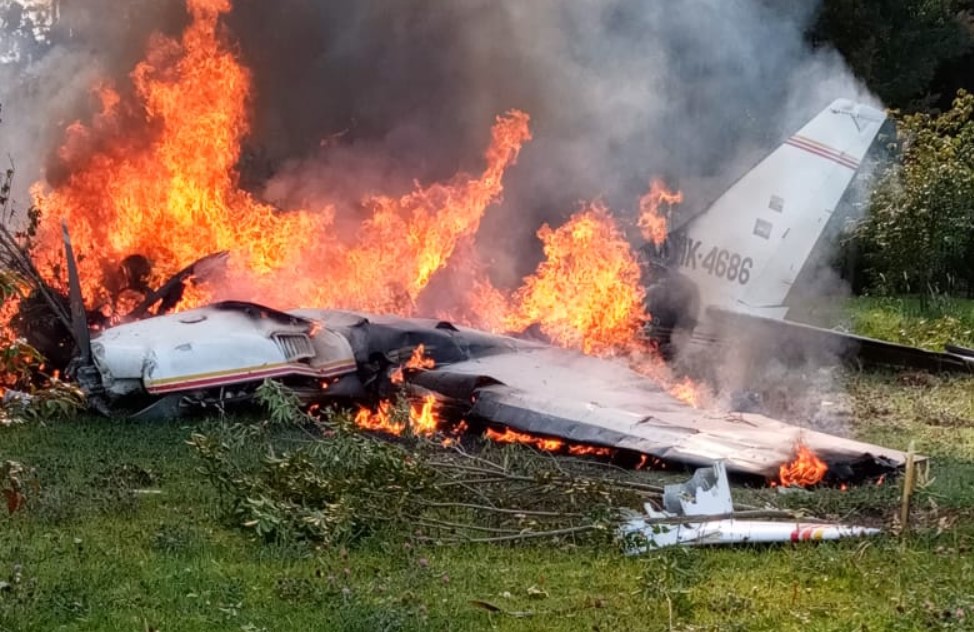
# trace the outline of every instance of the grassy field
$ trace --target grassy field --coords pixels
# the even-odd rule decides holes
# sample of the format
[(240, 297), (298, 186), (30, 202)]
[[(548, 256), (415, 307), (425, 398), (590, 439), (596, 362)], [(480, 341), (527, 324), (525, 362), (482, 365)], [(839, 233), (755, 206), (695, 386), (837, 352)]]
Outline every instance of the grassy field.
[(974, 300), (939, 297), (930, 297), (923, 301), (916, 297), (877, 298), (871, 297), (857, 297), (847, 302), (843, 320), (854, 332), (867, 336), (904, 344), (923, 347), (934, 350), (942, 350), (945, 343), (951, 343), (974, 347)]
[[(0, 517), (0, 630), (573, 630), (881, 630), (974, 629), (974, 484), (974, 380), (907, 374), (859, 374), (846, 376), (846, 387), (853, 396), (855, 434), (903, 449), (911, 440), (933, 457), (932, 480), (919, 492), (914, 514), (916, 531), (904, 541), (889, 534), (872, 540), (815, 545), (665, 551), (629, 559), (610, 546), (409, 546), (376, 539), (348, 551), (261, 544), (227, 522), (215, 492), (185, 441), (196, 424), (138, 425), (130, 422), (89, 419), (72, 423), (0, 428), (0, 462), (14, 459), (35, 470), (37, 483), (24, 510)], [(806, 508), (818, 514), (891, 526), (900, 490), (895, 482), (886, 486), (785, 495), (762, 489), (740, 490), (739, 501)]]

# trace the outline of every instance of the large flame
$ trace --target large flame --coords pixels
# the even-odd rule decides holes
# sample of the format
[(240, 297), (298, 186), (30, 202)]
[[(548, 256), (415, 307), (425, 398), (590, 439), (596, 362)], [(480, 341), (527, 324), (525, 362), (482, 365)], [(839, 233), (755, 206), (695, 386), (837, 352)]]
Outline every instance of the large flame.
[[(265, 273), (286, 266), (290, 253), (310, 247), (328, 218), (310, 214), (278, 214), (236, 187), (236, 168), (241, 140), (248, 130), (246, 110), (251, 78), (217, 37), (218, 18), (231, 7), (226, 0), (191, 0), (187, 3), (192, 19), (180, 42), (156, 35), (150, 43), (146, 58), (132, 73), (136, 103), (124, 102), (114, 88), (103, 86), (97, 90), (103, 107), (90, 126), (74, 123), (59, 154), (69, 178), (49, 193), (38, 192), (38, 203), (48, 217), (42, 226), (41, 245), (51, 261), (60, 257), (60, 245), (56, 219), (66, 219), (83, 256), (80, 263), (87, 301), (97, 303), (107, 299), (105, 271), (129, 255), (142, 254), (154, 263), (156, 283), (205, 253), (233, 249), (235, 270)], [(133, 125), (141, 117), (145, 124)]]
[[(452, 182), (421, 187), (403, 197), (374, 196), (362, 202), (371, 212), (352, 243), (345, 243), (334, 235), (334, 209), (282, 212), (258, 201), (239, 187), (237, 168), (241, 141), (248, 132), (247, 108), (252, 79), (218, 35), (219, 17), (230, 9), (228, 0), (188, 0), (192, 22), (179, 41), (157, 35), (151, 42), (145, 60), (133, 71), (134, 101), (126, 101), (110, 86), (98, 88), (102, 108), (89, 125), (71, 124), (59, 155), (68, 177), (49, 192), (35, 186), (35, 198), (47, 217), (41, 231), (42, 259), (53, 265), (61, 257), (57, 220), (66, 219), (82, 254), (81, 273), (89, 306), (114, 301), (112, 273), (123, 259), (134, 254), (145, 256), (154, 266), (149, 285), (157, 284), (203, 254), (229, 249), (233, 253), (226, 294), (289, 308), (297, 304), (321, 304), (408, 313), (433, 274), (446, 265), (460, 240), (474, 235), (487, 206), (502, 192), (502, 175), (529, 136), (527, 114), (515, 111), (497, 119), (483, 172), (475, 177), (460, 174)], [(184, 308), (215, 298), (212, 291), (197, 290), (180, 304)]]
[[(535, 325), (556, 344), (597, 355), (627, 355), (638, 369), (666, 384), (671, 380), (652, 350), (639, 341), (641, 326), (649, 320), (638, 259), (608, 209), (598, 202), (586, 206), (560, 227), (543, 226), (538, 233), (546, 258), (520, 289), (510, 292), (493, 286), (473, 243), (485, 211), (503, 195), (503, 177), (531, 136), (528, 115), (514, 110), (496, 118), (480, 174), (459, 174), (448, 181), (415, 186), (413, 191), (397, 197), (376, 192), (362, 201), (365, 219), (340, 217), (336, 206), (324, 204), (315, 209), (276, 209), (241, 188), (237, 168), (241, 144), (249, 132), (248, 110), (252, 86), (251, 75), (238, 60), (220, 22), (231, 7), (230, 0), (186, 0), (191, 22), (179, 39), (157, 35), (149, 42), (145, 59), (131, 73), (132, 88), (103, 84), (95, 90), (101, 106), (90, 122), (70, 124), (58, 156), (61, 163), (49, 186), (35, 185), (35, 198), (44, 214), (37, 248), (41, 267), (54, 274), (61, 259), (59, 220), (67, 220), (78, 252), (86, 304), (119, 314), (134, 303), (119, 290), (125, 282), (135, 291), (151, 288), (203, 255), (224, 250), (232, 252), (224, 279), (189, 288), (179, 307), (184, 309), (217, 299), (248, 299), (280, 308), (308, 305), (413, 315), (432, 277), (445, 268), (467, 281), (454, 299), (458, 321), (496, 331), (519, 331)], [(660, 206), (676, 204), (683, 198), (656, 180), (640, 203), (640, 225), (654, 243), (666, 236), (666, 221)], [(121, 263), (136, 254), (151, 262), (151, 273), (135, 288), (118, 273)], [(362, 426), (394, 431), (387, 407), (359, 414)], [(337, 226), (357, 226), (340, 236)]]
[(507, 321), (511, 329), (521, 329), (537, 323), (546, 335), (559, 345), (578, 349), (586, 353), (604, 354), (628, 345), (648, 317), (644, 307), (645, 294), (640, 281), (641, 272), (634, 253), (605, 207), (595, 204), (574, 216), (558, 230), (545, 225), (537, 233), (543, 243), (546, 259), (515, 295), (516, 306)]

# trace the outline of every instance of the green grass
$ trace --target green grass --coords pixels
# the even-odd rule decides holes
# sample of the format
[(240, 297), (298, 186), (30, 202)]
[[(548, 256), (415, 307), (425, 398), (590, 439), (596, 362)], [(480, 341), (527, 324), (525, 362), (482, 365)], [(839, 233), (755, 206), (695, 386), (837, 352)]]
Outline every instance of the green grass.
[(820, 327), (838, 328), (868, 337), (940, 351), (946, 342), (974, 348), (974, 300), (939, 296), (920, 297), (916, 296), (884, 297), (859, 296), (850, 298), (823, 298), (796, 303), (789, 312), (788, 319)]
[[(933, 458), (933, 481), (918, 494), (914, 519), (918, 530), (905, 542), (889, 534), (872, 540), (805, 546), (753, 547), (668, 551), (627, 559), (611, 547), (499, 546), (436, 547), (374, 541), (348, 551), (259, 544), (225, 521), (219, 501), (184, 441), (195, 426), (177, 423), (150, 425), (95, 419), (73, 423), (0, 428), (0, 460), (15, 459), (35, 469), (38, 483), (24, 511), (0, 517), (0, 582), (0, 630), (669, 630), (690, 630), (913, 630), (974, 628), (974, 525), (974, 379), (864, 374), (847, 378), (855, 403), (855, 429), (861, 437), (904, 449), (910, 441)], [(899, 488), (895, 485), (782, 496), (768, 490), (738, 490), (740, 501), (804, 507), (823, 515), (888, 524), (895, 513)], [(473, 603), (478, 600), (498, 608), (495, 613)]]
[(855, 333), (870, 337), (940, 351), (947, 342), (965, 346), (974, 346), (974, 300), (937, 297), (932, 297), (922, 301), (917, 297), (876, 298), (870, 297), (857, 297), (848, 301), (844, 319)]

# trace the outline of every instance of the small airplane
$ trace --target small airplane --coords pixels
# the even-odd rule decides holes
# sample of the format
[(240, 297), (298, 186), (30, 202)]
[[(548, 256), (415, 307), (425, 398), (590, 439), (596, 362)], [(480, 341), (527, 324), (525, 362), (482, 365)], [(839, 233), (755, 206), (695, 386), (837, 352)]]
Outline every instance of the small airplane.
[[(494, 427), (589, 446), (612, 448), (699, 467), (723, 459), (730, 471), (775, 479), (781, 465), (792, 461), (796, 444), (806, 445), (825, 461), (836, 480), (877, 476), (906, 462), (901, 452), (789, 425), (762, 415), (697, 410), (673, 397), (663, 386), (617, 362), (595, 358), (547, 344), (479, 331), (432, 319), (404, 318), (332, 310), (304, 309), (282, 312), (251, 303), (224, 302), (109, 328), (90, 339), (90, 350), (74, 371), (90, 399), (116, 414), (128, 403), (145, 407), (134, 416), (145, 419), (173, 417), (197, 407), (219, 407), (251, 400), (257, 386), (267, 379), (280, 380), (307, 403), (374, 403), (391, 398), (398, 387), (414, 400), (431, 394), (453, 421), (465, 420), (471, 427)], [(432, 368), (402, 371), (421, 344)]]
[[(475, 426), (495, 427), (697, 466), (723, 461), (729, 471), (774, 479), (781, 465), (793, 460), (797, 445), (805, 445), (825, 461), (834, 480), (876, 476), (905, 464), (906, 454), (784, 423), (759, 414), (698, 410), (676, 399), (657, 383), (616, 362), (594, 358), (546, 344), (459, 327), (449, 322), (319, 309), (280, 311), (252, 303), (226, 302), (109, 327), (91, 336), (76, 263), (66, 225), (64, 231), (70, 310), (59, 319), (70, 331), (78, 350), (69, 371), (85, 391), (92, 406), (110, 415), (132, 410), (138, 418), (170, 417), (200, 406), (224, 406), (251, 400), (264, 379), (281, 380), (307, 402), (376, 403), (400, 387), (410, 396), (434, 396), (441, 408)], [(670, 241), (671, 283), (688, 285), (697, 304), (780, 318), (788, 312), (783, 304), (789, 289), (885, 117), (874, 109), (840, 101), (833, 104), (738, 182), (706, 212), (693, 219)], [(422, 344), (434, 367), (403, 372), (401, 368)], [(200, 273), (195, 263), (147, 300), (161, 300), (178, 289), (179, 279)], [(402, 386), (394, 385), (395, 374), (403, 375)]]
[[(196, 407), (221, 407), (252, 400), (258, 386), (266, 379), (279, 379), (307, 403), (377, 403), (401, 387), (408, 396), (434, 396), (441, 410), (451, 411), (451, 418), (482, 427), (498, 426), (531, 435), (650, 456), (663, 461), (701, 466), (723, 460), (730, 471), (774, 480), (781, 466), (792, 461), (797, 444), (806, 446), (823, 459), (835, 481), (879, 476), (906, 463), (904, 453), (791, 425), (761, 415), (698, 410), (676, 399), (659, 384), (621, 364), (537, 342), (479, 331), (432, 319), (379, 316), (339, 310), (302, 309), (283, 312), (252, 303), (230, 301), (110, 327), (92, 337), (88, 327), (71, 243), (65, 226), (64, 235), (69, 282), (72, 329), (79, 351), (70, 369), (94, 408), (115, 416), (128, 407), (137, 406), (136, 419), (169, 418)], [(402, 369), (421, 344), (433, 366), (408, 372)]]

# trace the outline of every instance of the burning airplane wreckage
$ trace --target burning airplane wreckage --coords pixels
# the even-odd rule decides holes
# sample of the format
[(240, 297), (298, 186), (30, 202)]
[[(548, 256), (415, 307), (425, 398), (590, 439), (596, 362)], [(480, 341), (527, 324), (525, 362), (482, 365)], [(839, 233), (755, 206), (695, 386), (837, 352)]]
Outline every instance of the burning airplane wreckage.
[[(232, 300), (113, 326), (91, 337), (70, 240), (65, 229), (72, 333), (80, 350), (68, 368), (93, 408), (111, 416), (141, 405), (131, 416), (147, 422), (173, 417), (188, 411), (250, 402), (264, 379), (281, 380), (308, 405), (359, 405), (355, 421), (360, 428), (396, 435), (406, 432), (431, 437), (453, 437), (478, 427), (490, 441), (525, 443), (547, 451), (631, 461), (714, 466), (699, 470), (687, 484), (666, 487), (663, 512), (646, 505), (647, 517), (629, 518), (617, 532), (630, 554), (666, 546), (827, 540), (876, 534), (878, 529), (821, 522), (751, 520), (735, 515), (726, 472), (762, 477), (776, 484), (803, 486), (884, 476), (908, 459), (901, 452), (796, 427), (761, 415), (701, 410), (677, 398), (659, 383), (616, 360), (599, 358), (540, 342), (463, 327), (444, 320), (380, 316), (340, 310), (301, 309), (284, 312), (253, 303)], [(408, 424), (397, 425), (389, 409), (399, 393), (412, 401)]]
[[(722, 461), (731, 472), (761, 477), (787, 485), (813, 485), (829, 477), (836, 483), (881, 475), (904, 464), (904, 453), (790, 425), (762, 415), (701, 409), (681, 400), (657, 380), (635, 371), (619, 359), (600, 358), (545, 343), (460, 326), (444, 320), (375, 315), (344, 310), (300, 309), (283, 312), (250, 302), (226, 301), (109, 327), (91, 336), (70, 237), (64, 229), (70, 292), (70, 328), (78, 350), (66, 371), (81, 386), (93, 408), (110, 415), (130, 410), (135, 419), (171, 418), (195, 408), (220, 407), (251, 401), (256, 387), (268, 378), (283, 381), (307, 404), (364, 404), (356, 419), (363, 428), (399, 434), (406, 430), (389, 422), (388, 407), (399, 389), (418, 404), (410, 432), (430, 435), (472, 425), (484, 429), (491, 440), (532, 444), (546, 450), (606, 456), (617, 451), (660, 462), (707, 465)], [(182, 272), (148, 299), (162, 302), (202, 266), (198, 263)], [(204, 258), (203, 263), (226, 258), (222, 255)]]
[[(310, 405), (351, 406), (360, 427), (395, 434), (407, 431), (389, 419), (390, 402), (401, 392), (411, 400), (413, 434), (478, 432), (495, 441), (524, 443), (553, 452), (611, 457), (637, 465), (664, 463), (709, 466), (721, 461), (729, 472), (799, 486), (875, 479), (904, 465), (905, 453), (796, 426), (759, 414), (724, 411), (701, 405), (698, 385), (675, 379), (641, 331), (653, 319), (646, 307), (645, 277), (626, 229), (659, 246), (679, 240), (662, 295), (685, 297), (674, 307), (702, 321), (700, 290), (719, 298), (716, 305), (778, 318), (782, 313), (754, 306), (780, 304), (879, 130), (884, 114), (853, 102), (837, 100), (732, 187), (689, 230), (668, 239), (666, 206), (680, 198), (655, 181), (639, 204), (639, 222), (624, 228), (601, 203), (590, 203), (560, 227), (539, 229), (546, 260), (512, 293), (494, 286), (472, 243), (487, 208), (501, 197), (504, 174), (530, 137), (528, 114), (514, 110), (496, 119), (483, 173), (417, 188), (399, 198), (377, 195), (361, 203), (370, 212), (350, 240), (338, 237), (335, 207), (316, 212), (272, 208), (239, 186), (240, 144), (248, 129), (249, 74), (222, 39), (218, 27), (229, 3), (188, 0), (190, 22), (181, 38), (155, 37), (146, 60), (131, 74), (135, 93), (124, 95), (106, 83), (98, 89), (101, 109), (89, 124), (73, 123), (58, 155), (64, 176), (54, 187), (34, 187), (41, 225), (21, 239), (4, 226), (1, 239), (7, 266), (34, 286), (31, 295), (8, 305), (8, 335), (23, 335), (85, 392), (90, 405), (103, 413), (148, 419), (174, 416), (196, 408), (247, 403), (263, 380), (280, 380)], [(428, 286), (436, 275), (450, 276), (456, 288), (448, 308), (430, 308), (436, 318), (417, 318)], [(717, 217), (746, 207), (758, 215), (738, 222), (742, 235), (723, 235)], [(153, 120), (149, 130), (128, 134), (130, 125), (146, 126), (143, 112)], [(183, 268), (202, 253), (216, 253)]]

